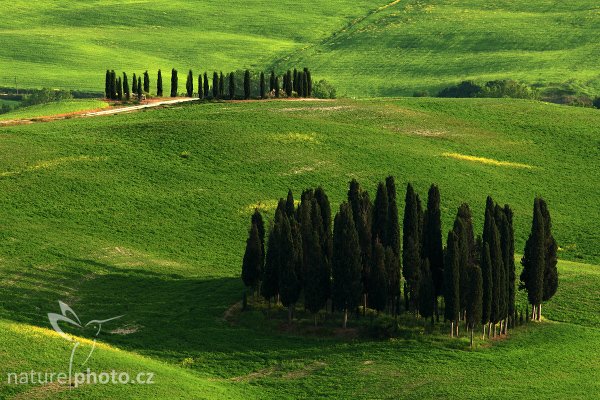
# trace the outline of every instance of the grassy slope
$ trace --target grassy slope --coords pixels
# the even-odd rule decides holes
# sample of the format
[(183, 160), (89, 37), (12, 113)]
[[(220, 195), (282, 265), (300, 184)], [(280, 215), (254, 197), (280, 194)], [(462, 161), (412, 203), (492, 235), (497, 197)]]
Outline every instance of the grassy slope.
[[(0, 139), (7, 156), (0, 160), (1, 244), (0, 316), (5, 327), (15, 323), (47, 327), (44, 314), (55, 309), (59, 298), (73, 306), (84, 320), (126, 314), (117, 326), (134, 327), (139, 331), (128, 336), (108, 335), (103, 337), (110, 345), (183, 367), (193, 376), (194, 385), (178, 387), (180, 397), (193, 395), (197, 385), (207, 388), (207, 398), (225, 390), (232, 397), (354, 396), (435, 397), (471, 398), (483, 394), (489, 397), (583, 397), (597, 390), (599, 326), (597, 289), (600, 279), (593, 266), (561, 262), (562, 283), (556, 298), (545, 307), (545, 315), (563, 323), (548, 323), (539, 328), (519, 331), (509, 341), (471, 353), (463, 350), (465, 343), (417, 333), (396, 341), (349, 343), (333, 339), (305, 339), (239, 326), (230, 327), (222, 318), (227, 307), (238, 300), (242, 285), (238, 277), (248, 216), (257, 202), (270, 211), (275, 199), (291, 187), (297, 193), (307, 186), (323, 184), (334, 205), (344, 198), (346, 181), (355, 176), (369, 189), (388, 174), (397, 175), (399, 189), (410, 179), (422, 195), (431, 181), (441, 184), (444, 229), (448, 229), (460, 201), (471, 203), (479, 232), (486, 193), (514, 206), (518, 249), (522, 249), (530, 219), (532, 197), (536, 192), (548, 198), (562, 257), (600, 261), (593, 217), (598, 199), (598, 112), (522, 101), (405, 99), (363, 101), (229, 103), (196, 105), (122, 115), (2, 128)], [(52, 369), (63, 367), (65, 346), (59, 339), (34, 346), (34, 354), (20, 347), (0, 352), (0, 371), (34, 367), (38, 361)], [(188, 373), (127, 354), (116, 363), (110, 353), (96, 360), (95, 369), (146, 368), (157, 371), (158, 391), (164, 393)], [(534, 169), (490, 165), (440, 156), (447, 151), (527, 164)], [(126, 398), (144, 397), (129, 387), (91, 388), (80, 388), (83, 397), (100, 398), (109, 390), (111, 395)], [(5, 338), (32, 340), (27, 332), (10, 333)], [(187, 160), (179, 156), (184, 150), (192, 154)], [(540, 367), (550, 368), (540, 377)], [(2, 393), (17, 390), (4, 387)]]
[(5, 114), (0, 114), (0, 120), (6, 120), (52, 116), (76, 112), (81, 111), (98, 109), (108, 107), (108, 103), (100, 100), (92, 99), (86, 99), (82, 100), (68, 100), (48, 103), (20, 108)]
[[(268, 0), (204, 2), (195, 2), (180, 0), (138, 1), (134, 0), (88, 1), (39, 1), (34, 4), (28, 1), (18, 0), (5, 5), (4, 10), (11, 18), (0, 23), (0, 70), (5, 71), (0, 78), (0, 85), (13, 86), (15, 75), (21, 87), (52, 87), (103, 90), (104, 71), (109, 67), (118, 71), (136, 72), (151, 71), (153, 80), (158, 69), (168, 72), (172, 67), (179, 68), (183, 75), (191, 67), (197, 73), (201, 70), (234, 70), (240, 68), (264, 66), (275, 56), (292, 53), (309, 44), (325, 38), (330, 32), (347, 23), (352, 16), (364, 14), (371, 6), (369, 1), (332, 1), (309, 4), (288, 0), (273, 2)], [(303, 28), (298, 28), (301, 19)]]
[(595, 61), (600, 55), (597, 43), (600, 38), (600, 8), (587, 0), (564, 2), (541, 0), (518, 2), (507, 0), (484, 2), (480, 0), (400, 0), (395, 5), (370, 15), (318, 45), (290, 57), (283, 64), (307, 64), (334, 83), (342, 93), (353, 96), (385, 96), (412, 95), (414, 91), (423, 90), (435, 93), (442, 87), (464, 79), (488, 80), (497, 79), (516, 79), (545, 87), (573, 80), (572, 85), (576, 90), (596, 95), (600, 94), (600, 72)]

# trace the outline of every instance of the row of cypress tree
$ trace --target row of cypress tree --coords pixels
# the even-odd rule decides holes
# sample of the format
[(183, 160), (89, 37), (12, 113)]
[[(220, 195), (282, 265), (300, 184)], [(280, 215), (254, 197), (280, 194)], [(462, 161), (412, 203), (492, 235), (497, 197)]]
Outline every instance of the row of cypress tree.
[[(513, 213), (507, 204), (503, 208), (487, 197), (483, 235), (475, 239), (471, 211), (467, 203), (460, 206), (444, 247), (442, 237), (439, 188), (434, 184), (430, 187), (425, 211), (411, 184), (407, 185), (403, 223), (402, 252), (394, 177), (388, 177), (384, 183), (380, 181), (374, 203), (355, 179), (350, 184), (347, 201), (342, 204), (335, 217), (331, 233), (331, 209), (323, 188), (303, 192), (297, 209), (291, 191), (286, 200), (280, 198), (266, 246), (264, 223), (258, 209), (253, 215), (242, 268), (242, 278), (246, 286), (260, 290), (262, 296), (269, 301), (276, 297), (288, 308), (291, 321), (296, 303), (303, 299), (305, 308), (315, 314), (330, 302), (332, 309), (343, 311), (344, 328), (349, 313), (361, 306), (397, 315), (400, 311), (401, 275), (404, 276), (404, 300), (405, 310), (435, 322), (434, 315), (439, 320), (439, 297), (444, 299), (444, 319), (451, 322), (451, 335), (458, 334), (459, 321), (464, 321), (472, 340), (474, 328), (480, 324), (490, 337), (492, 326), (504, 333), (518, 321), (515, 303), (515, 275)], [(527, 290), (530, 302), (538, 310), (542, 301), (547, 301), (556, 291), (558, 280), (556, 269), (556, 244), (550, 232), (550, 219), (546, 203), (536, 197), (533, 227), (523, 258), (522, 287)]]
[[(196, 92), (194, 89), (194, 76), (192, 70), (188, 71), (186, 82), (186, 96), (193, 97), (195, 92), (200, 99), (236, 99), (236, 82), (235, 71), (225, 75), (221, 72), (213, 72), (211, 86), (207, 72), (198, 76)], [(287, 97), (291, 97), (295, 94), (299, 97), (312, 97), (312, 77), (309, 69), (305, 68), (301, 71), (293, 70), (293, 74), (289, 69), (283, 76), (283, 87), (281, 89), (279, 76), (272, 70), (269, 81), (269, 96), (279, 98), (282, 94), (282, 89)], [(105, 98), (116, 100), (129, 100), (132, 92), (140, 100), (143, 93), (150, 93), (150, 81), (148, 71), (143, 72), (143, 85), (140, 77), (133, 76), (132, 90), (130, 93), (127, 77), (123, 72), (123, 79), (117, 77), (114, 71), (107, 70), (105, 80)], [(252, 99), (251, 72), (245, 69), (243, 76), (243, 99)], [(170, 97), (178, 97), (178, 72), (175, 68), (171, 70), (171, 86)], [(262, 99), (267, 98), (267, 84), (264, 72), (259, 74), (259, 90), (258, 97)], [(158, 69), (157, 80), (157, 97), (163, 97), (162, 71)], [(224, 93), (227, 80), (228, 92)]]

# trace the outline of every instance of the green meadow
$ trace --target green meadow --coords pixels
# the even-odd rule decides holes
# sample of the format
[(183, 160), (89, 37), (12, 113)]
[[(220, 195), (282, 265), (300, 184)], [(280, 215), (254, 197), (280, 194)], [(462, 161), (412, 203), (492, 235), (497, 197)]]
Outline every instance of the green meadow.
[(104, 101), (95, 99), (79, 99), (75, 100), (65, 100), (54, 102), (46, 103), (19, 108), (5, 114), (0, 114), (0, 120), (12, 120), (54, 116), (88, 110), (100, 109), (108, 107), (108, 103)]
[[(0, 397), (5, 398), (300, 398), (304, 397), (369, 398), (588, 398), (599, 389), (600, 298), (598, 294), (600, 253), (597, 242), (600, 114), (595, 110), (504, 99), (407, 99), (197, 103), (129, 114), (2, 127), (0, 138), (4, 156), (0, 160), (0, 300), (0, 342), (9, 344), (0, 348)], [(474, 351), (468, 349), (468, 338), (450, 339), (443, 325), (437, 334), (425, 333), (424, 325), (401, 322), (401, 335), (387, 340), (355, 339), (346, 335), (301, 335), (258, 313), (235, 314), (244, 287), (239, 276), (250, 214), (258, 206), (270, 219), (277, 201), (290, 187), (297, 196), (305, 188), (322, 184), (335, 208), (345, 199), (348, 181), (355, 177), (373, 194), (377, 182), (391, 174), (396, 177), (401, 211), (406, 183), (410, 181), (423, 197), (432, 181), (441, 187), (443, 231), (450, 229), (457, 207), (466, 200), (472, 208), (476, 230), (481, 233), (486, 195), (512, 206), (515, 213), (516, 250), (521, 253), (529, 231), (534, 195), (546, 198), (553, 218), (553, 232), (560, 246), (560, 285), (557, 295), (542, 309), (547, 320), (519, 327), (505, 340), (477, 341)], [(46, 313), (59, 312), (58, 299), (70, 304), (83, 321), (125, 315), (107, 325), (99, 347), (87, 366), (96, 371), (155, 371), (155, 385), (84, 385), (71, 389), (63, 386), (7, 385), (7, 372), (36, 370), (65, 371), (71, 345), (52, 331)], [(525, 307), (525, 295), (519, 294), (519, 307)]]

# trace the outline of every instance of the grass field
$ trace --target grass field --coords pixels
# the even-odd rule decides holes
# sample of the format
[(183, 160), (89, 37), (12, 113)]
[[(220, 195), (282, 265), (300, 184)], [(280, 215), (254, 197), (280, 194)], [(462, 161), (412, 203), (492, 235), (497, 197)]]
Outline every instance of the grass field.
[(480, 0), (401, 0), (357, 1), (339, 0), (307, 4), (287, 0), (274, 2), (262, 0), (209, 2), (112, 0), (103, 2), (15, 0), (5, 5), (5, 12), (12, 17), (0, 23), (0, 85), (12, 86), (16, 77), (21, 87), (51, 87), (103, 91), (104, 72), (107, 68), (134, 73), (151, 72), (153, 91), (157, 68), (167, 72), (174, 66), (183, 74), (191, 67), (196, 74), (208, 70), (267, 69), (274, 65), (280, 72), (290, 67), (310, 66), (316, 79), (326, 78), (335, 84), (339, 94), (358, 97), (412, 95), (414, 91), (428, 90), (433, 95), (441, 88), (465, 79), (517, 79), (543, 88), (568, 87), (575, 92), (594, 96), (600, 94), (600, 73), (596, 61), (600, 56), (600, 8), (588, 0), (561, 2), (550, 0), (534, 0), (526, 3), (503, 0), (491, 3)]
[[(140, 386), (83, 386), (75, 389), (77, 398), (297, 398), (301, 397), (406, 398), (585, 398), (598, 391), (600, 323), (598, 294), (600, 253), (597, 243), (600, 114), (592, 110), (513, 100), (374, 99), (357, 101), (216, 103), (196, 104), (131, 114), (5, 127), (0, 132), (0, 143), (6, 156), (0, 159), (0, 277), (0, 341), (11, 344), (0, 349), (0, 396), (71, 398), (68, 390), (5, 385), (7, 371), (56, 370), (67, 366), (69, 345), (50, 331), (45, 313), (58, 311), (57, 299), (69, 303), (84, 320), (126, 314), (107, 329), (128, 328), (128, 335), (110, 334), (101, 337), (106, 344), (90, 361), (92, 370), (156, 371), (156, 384), (150, 389)], [(389, 340), (350, 341), (339, 337), (303, 337), (269, 329), (258, 319), (249, 324), (229, 324), (223, 317), (229, 307), (240, 300), (242, 285), (239, 274), (249, 216), (256, 205), (271, 216), (276, 199), (292, 188), (296, 194), (308, 186), (323, 185), (335, 207), (345, 198), (347, 182), (355, 176), (370, 191), (389, 174), (396, 175), (401, 200), (409, 180), (423, 196), (432, 181), (441, 187), (444, 231), (450, 228), (457, 206), (465, 200), (472, 206), (477, 232), (481, 231), (485, 198), (489, 193), (500, 203), (510, 203), (515, 211), (516, 249), (521, 252), (530, 225), (533, 197), (538, 193), (547, 199), (553, 219), (553, 230), (561, 249), (559, 268), (562, 283), (555, 298), (544, 306), (544, 315), (553, 320), (520, 328), (505, 341), (479, 343), (476, 352), (467, 351), (468, 339), (452, 340), (442, 335), (424, 335), (417, 329), (407, 336)]]
[(108, 103), (104, 101), (93, 99), (86, 99), (82, 100), (66, 100), (41, 104), (19, 108), (8, 113), (0, 115), (0, 120), (6, 120), (30, 118), (53, 116), (81, 111), (99, 109), (108, 107)]

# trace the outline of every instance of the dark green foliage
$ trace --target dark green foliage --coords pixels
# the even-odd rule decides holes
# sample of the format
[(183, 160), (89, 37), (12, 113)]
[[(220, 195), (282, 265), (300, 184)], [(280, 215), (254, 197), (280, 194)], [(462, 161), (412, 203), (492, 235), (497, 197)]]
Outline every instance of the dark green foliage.
[(280, 97), (280, 91), (279, 80), (279, 76), (275, 77), (274, 86), (275, 93), (275, 97), (278, 98)]
[(193, 78), (193, 74), (192, 70), (189, 70), (186, 82), (186, 91), (187, 97), (192, 97), (193, 95), (193, 83), (194, 79)]
[(208, 99), (210, 91), (209, 82), (208, 76), (206, 71), (203, 76), (204, 86), (203, 88), (204, 96), (206, 99), (207, 97)]
[(600, 97), (596, 97), (593, 101), (593, 106), (596, 108), (600, 109)]
[(361, 270), (360, 249), (357, 232), (354, 223), (350, 206), (345, 202), (341, 204), (339, 212), (336, 214), (334, 222), (333, 245), (332, 275), (333, 279), (332, 293), (335, 306), (340, 310), (354, 310), (359, 304), (362, 291), (361, 278)]
[(444, 273), (444, 300), (445, 304), (444, 315), (445, 319), (451, 321), (458, 321), (460, 314), (460, 272), (458, 238), (453, 230), (451, 230), (448, 235), (446, 257)]
[(419, 298), (419, 285), (421, 269), (421, 252), (420, 248), (421, 236), (421, 218), (416, 194), (410, 182), (407, 186), (405, 201), (405, 206), (403, 222), (403, 248), (402, 257), (403, 275), (406, 280), (406, 287), (408, 292), (409, 303), (407, 308), (411, 311), (416, 311), (419, 305), (418, 296)]
[(358, 182), (354, 178), (350, 183), (348, 194), (348, 201), (351, 207), (359, 239), (361, 251), (362, 273), (362, 279), (363, 289), (365, 293), (369, 293), (369, 282), (372, 259), (372, 254), (373, 244), (371, 230), (372, 205), (367, 191), (362, 191)]
[(483, 293), (483, 283), (482, 270), (476, 265), (468, 267), (468, 291), (466, 313), (466, 319), (469, 329), (473, 330), (476, 325), (481, 321), (482, 317)]
[(386, 259), (384, 247), (378, 240), (375, 244), (373, 251), (373, 264), (370, 289), (369, 292), (369, 305), (374, 309), (378, 311), (383, 311), (386, 307), (388, 299), (388, 277), (386, 271)]
[(128, 81), (127, 75), (124, 71), (123, 76), (123, 91), (125, 95), (125, 99), (128, 101), (130, 98), (130, 89)]
[[(319, 235), (316, 230), (312, 230), (312, 232), (303, 237), (303, 243), (308, 254), (304, 253), (305, 265), (306, 263), (304, 288), (305, 306), (311, 313), (316, 313), (326, 305), (330, 290), (329, 286), (330, 278), (330, 274), (323, 261), (322, 252), (320, 246)], [(313, 205), (317, 206), (316, 202), (312, 202)]]
[(303, 84), (302, 91), (303, 97), (310, 97), (309, 94), (309, 88), (308, 73), (306, 68), (305, 68), (303, 73), (302, 80), (302, 86)]
[(272, 69), (270, 76), (269, 85), (269, 92), (273, 92), (275, 89), (275, 73)]
[(489, 245), (486, 241), (481, 252), (481, 265), (483, 289), (482, 302), (482, 316), (481, 323), (486, 324), (491, 321), (492, 305), (492, 291), (493, 287), (492, 276), (492, 266)]
[(218, 99), (219, 97), (219, 76), (217, 72), (215, 71), (213, 72), (212, 85), (212, 96), (214, 99)]
[(224, 98), (225, 92), (225, 82), (224, 76), (222, 70), (219, 75), (219, 98)]
[(116, 86), (117, 98), (118, 100), (122, 100), (123, 96), (123, 91), (121, 78), (119, 76), (116, 81)]
[(543, 287), (545, 270), (545, 239), (544, 220), (540, 204), (540, 198), (534, 199), (534, 209), (531, 233), (526, 243), (523, 256), (521, 261), (523, 268), (520, 278), (521, 283), (521, 287), (527, 291), (529, 304), (536, 306), (542, 302), (544, 291)]
[(428, 194), (428, 204), (425, 212), (423, 221), (422, 246), (422, 259), (429, 258), (431, 272), (433, 278), (436, 297), (443, 294), (443, 275), (444, 263), (442, 239), (441, 224), (440, 197), (439, 188), (435, 185), (431, 185)]
[(295, 210), (295, 204), (292, 191), (290, 188), (287, 195), (285, 209), (286, 213), (289, 218), (294, 218)]
[(292, 74), (290, 70), (287, 71), (286, 79), (286, 83), (284, 89), (288, 98), (292, 96), (293, 88)]
[(149, 93), (150, 91), (150, 84), (148, 71), (146, 70), (143, 75), (143, 88), (144, 92)]
[(171, 97), (177, 97), (178, 93), (178, 77), (177, 70), (173, 68), (172, 70), (171, 79), (171, 91), (170, 93)]
[(296, 68), (294, 68), (293, 73), (293, 77), (291, 82), (292, 84), (291, 86), (293, 91), (297, 93), (298, 91), (298, 73)]
[(466, 98), (479, 97), (483, 91), (482, 87), (473, 81), (464, 81), (457, 85), (449, 87), (444, 89), (438, 93), (438, 97), (461, 98)]
[(157, 95), (158, 97), (162, 97), (163, 95), (163, 87), (162, 74), (160, 69), (158, 70), (157, 81)]
[(486, 213), (486, 220), (489, 225), (489, 236), (484, 238), (484, 243), (489, 244), (491, 266), (492, 284), (492, 295), (490, 321), (497, 324), (504, 316), (502, 315), (503, 277), (503, 263), (500, 239), (500, 235), (493, 216), (489, 210)]
[(469, 257), (469, 265), (473, 265), (477, 264), (476, 254), (477, 252), (475, 241), (474, 231), (472, 219), (472, 214), (469, 206), (467, 203), (463, 203), (459, 208), (457, 214), (457, 218), (462, 219), (466, 233), (467, 245)]
[(311, 73), (309, 70), (305, 73), (307, 74), (306, 78), (307, 84), (307, 97), (312, 97), (312, 78)]
[[(251, 223), (256, 225), (261, 245), (261, 249), (263, 256), (263, 260), (265, 256), (265, 233), (266, 235), (264, 223), (260, 210), (256, 209), (255, 210), (251, 217)], [(264, 261), (260, 265), (264, 265)]]
[(259, 93), (260, 98), (263, 99), (266, 97), (265, 92), (265, 79), (264, 74), (262, 71), (260, 74)]
[(292, 227), (288, 218), (284, 216), (281, 221), (279, 248), (279, 290), (282, 304), (286, 307), (292, 307), (297, 301), (299, 297), (301, 288), (299, 280), (296, 274), (297, 249), (295, 247), (294, 239), (292, 231)]
[(203, 99), (204, 98), (203, 83), (202, 78), (202, 74), (199, 74), (198, 79), (198, 97), (199, 99)]
[(111, 94), (110, 83), (111, 75), (109, 70), (107, 68), (105, 76), (105, 98), (109, 99)]
[[(280, 253), (280, 236), (281, 227), (279, 224), (275, 223), (268, 236), (268, 243), (261, 289), (261, 295), (268, 300), (278, 295), (279, 293), (279, 275)], [(277, 221), (277, 213), (275, 218)]]
[(395, 182), (394, 177), (388, 176), (386, 179), (386, 187), (388, 203), (388, 214), (386, 222), (386, 232), (385, 237), (386, 239), (385, 246), (391, 248), (397, 258), (399, 258), (400, 252), (400, 232), (398, 216), (397, 197)]
[(304, 80), (303, 82), (304, 76), (304, 74), (301, 70), (299, 73), (298, 71), (297, 77), (296, 90), (298, 94), (298, 97), (304, 97)]
[(511, 247), (514, 248), (514, 244), (511, 244), (512, 235), (510, 226), (504, 208), (497, 205), (495, 207), (495, 219), (500, 235), (500, 241), (502, 265), (499, 293), (500, 311), (501, 318), (510, 317), (509, 308), (513, 308), (509, 304), (510, 271), (510, 257), (515, 255), (513, 251), (511, 254)]
[(135, 73), (133, 73), (132, 89), (132, 93), (133, 93), (137, 95), (138, 89), (138, 81)]
[(248, 100), (251, 96), (251, 89), (250, 74), (249, 70), (245, 70), (244, 75), (244, 85), (243, 83), (244, 91), (244, 99)]
[(245, 285), (254, 289), (256, 289), (260, 280), (263, 267), (262, 263), (263, 259), (262, 245), (261, 243), (257, 226), (253, 223), (250, 230), (248, 240), (247, 238), (245, 254), (243, 258), (242, 273), (242, 279)]
[(540, 208), (544, 222), (544, 231), (545, 237), (544, 241), (545, 257), (544, 279), (543, 286), (543, 301), (549, 301), (554, 295), (558, 288), (558, 276), (557, 265), (558, 259), (557, 255), (558, 245), (551, 232), (552, 224), (551, 219), (547, 205), (544, 199), (540, 197)]
[(142, 88), (143, 90), (142, 84), (141, 77), (138, 77), (137, 90), (137, 100), (140, 101), (142, 100), (143, 93)]
[(505, 231), (507, 244), (506, 248), (507, 254), (505, 258), (507, 263), (505, 267), (507, 271), (508, 289), (508, 314), (511, 315), (515, 314), (515, 301), (516, 289), (515, 284), (516, 278), (515, 263), (514, 250), (515, 252), (514, 242), (513, 213), (509, 205), (504, 205), (504, 213), (506, 217), (507, 226)]
[(109, 75), (109, 77), (110, 99), (114, 99), (113, 100), (117, 99), (116, 80), (116, 75), (114, 70), (111, 70)]
[(458, 244), (458, 251), (459, 269), (460, 283), (459, 287), (460, 295), (460, 307), (461, 313), (466, 310), (469, 290), (469, 281), (468, 272), (471, 265), (469, 261), (469, 254), (466, 224), (463, 219), (457, 216), (454, 222), (453, 230), (457, 236)]
[(235, 99), (235, 77), (233, 72), (232, 71), (229, 75), (229, 99), (231, 100)]
[(293, 256), (294, 262), (294, 267), (297, 278), (301, 291), (304, 278), (304, 260), (303, 249), (302, 234), (300, 225), (295, 218), (290, 218), (289, 220), (291, 228), (293, 244), (294, 248)]
[(387, 190), (385, 186), (382, 182), (379, 182), (373, 210), (372, 232), (372, 236), (374, 243), (378, 240), (383, 243), (387, 243), (387, 237), (386, 233), (387, 229), (388, 209), (389, 204), (387, 194)]
[(435, 297), (433, 281), (429, 265), (429, 261), (425, 259), (422, 264), (421, 277), (418, 289), (419, 294), (418, 309), (421, 316), (425, 318), (431, 318), (432, 323), (433, 325), (434, 305), (434, 299)]
[(323, 188), (319, 186), (314, 193), (315, 198), (319, 205), (320, 210), (323, 223), (323, 232), (324, 232), (321, 245), (323, 251), (327, 259), (331, 262), (332, 258), (332, 249), (333, 243), (332, 232), (332, 228), (331, 224), (332, 216), (331, 208), (329, 200)]
[(387, 280), (387, 295), (391, 303), (392, 301), (392, 311), (395, 315), (397, 312), (397, 302), (400, 296), (400, 266), (398, 257), (390, 247), (385, 247), (385, 268)]

